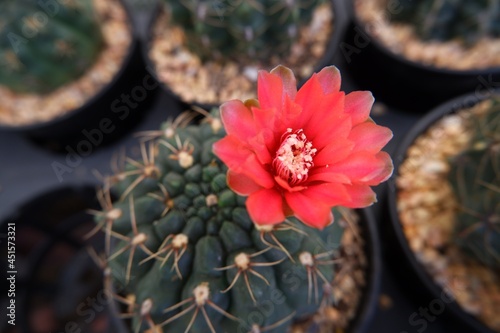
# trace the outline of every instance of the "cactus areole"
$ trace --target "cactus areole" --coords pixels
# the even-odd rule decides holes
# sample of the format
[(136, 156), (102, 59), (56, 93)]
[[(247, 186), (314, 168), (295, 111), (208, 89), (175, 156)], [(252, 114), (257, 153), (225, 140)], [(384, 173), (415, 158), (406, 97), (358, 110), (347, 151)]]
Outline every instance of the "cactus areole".
[(0, 84), (15, 92), (21, 93), (46, 94), (77, 79), (94, 64), (103, 47), (103, 37), (93, 9), (92, 0), (66, 1), (54, 1), (50, 6), (48, 1), (10, 0), (2, 0), (0, 4)]
[[(97, 228), (106, 230), (106, 255), (114, 286), (126, 296), (117, 298), (128, 308), (132, 331), (183, 332), (287, 332), (294, 321), (310, 317), (321, 307), (334, 301), (325, 288), (333, 282), (335, 269), (334, 262), (343, 232), (339, 222), (342, 208), (333, 207), (335, 202), (360, 207), (373, 203), (373, 195), (369, 187), (388, 178), (392, 171), (392, 163), (380, 150), (391, 137), (390, 131), (375, 124), (368, 117), (373, 100), (369, 92), (357, 92), (346, 95), (339, 91), (341, 77), (335, 68), (330, 67), (313, 76), (310, 83), (297, 93), (293, 73), (287, 68), (279, 67), (269, 73), (261, 72), (259, 99), (245, 102), (229, 102), (219, 110), (201, 111), (206, 118), (198, 124), (189, 124), (193, 117), (185, 113), (174, 121), (166, 122), (161, 130), (145, 132), (139, 161), (129, 159), (125, 168), (109, 178), (100, 196), (104, 211), (96, 213)], [(302, 131), (286, 131), (291, 124), (301, 124), (300, 115), (310, 123), (324, 121), (329, 127), (321, 134), (334, 135), (341, 144), (322, 145), (319, 135), (305, 126)], [(310, 216), (287, 201), (286, 191), (305, 195), (306, 187), (319, 192), (309, 192), (320, 209), (311, 209)], [(261, 193), (272, 189), (273, 202), (248, 205), (253, 193)], [(326, 163), (331, 165), (331, 173), (323, 173), (313, 169)], [(340, 194), (327, 194), (328, 184), (334, 182)], [(243, 141), (261, 148), (258, 153), (244, 145)], [(110, 198), (111, 191), (119, 198), (114, 203)], [(269, 179), (273, 184), (259, 183), (259, 179)], [(262, 146), (267, 135), (269, 146)], [(310, 203), (305, 199), (303, 206), (309, 207)], [(280, 221), (275, 221), (275, 216), (283, 216)], [(241, 136), (236, 135), (237, 123)], [(269, 131), (257, 133), (258, 128)], [(253, 170), (245, 163), (253, 163)], [(272, 177), (262, 172), (274, 173)]]

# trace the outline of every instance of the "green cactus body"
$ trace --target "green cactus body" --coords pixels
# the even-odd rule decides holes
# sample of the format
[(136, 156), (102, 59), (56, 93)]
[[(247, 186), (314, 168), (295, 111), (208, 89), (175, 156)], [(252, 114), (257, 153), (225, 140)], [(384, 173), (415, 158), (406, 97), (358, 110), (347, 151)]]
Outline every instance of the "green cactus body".
[(299, 29), (310, 22), (314, 10), (323, 0), (300, 0), (284, 1), (278, 0), (238, 1), (222, 0), (213, 1), (203, 0), (163, 0), (174, 24), (182, 27), (186, 34), (187, 46), (203, 59), (224, 59), (231, 58), (240, 60), (249, 58), (263, 60), (275, 55), (279, 56), (287, 53), (291, 45), (298, 37)]
[(15, 92), (43, 94), (49, 93), (61, 86), (76, 79), (92, 66), (100, 53), (103, 46), (103, 38), (98, 24), (95, 17), (91, 0), (69, 1), (53, 1), (49, 7), (46, 2), (23, 0), (5, 0), (0, 2), (0, 83)]
[(500, 0), (424, 0), (420, 1), (410, 0), (402, 0), (396, 10), (389, 14), (392, 20), (410, 24), (415, 27), (415, 30), (420, 37), (425, 40), (431, 39), (445, 41), (456, 39), (462, 40), (466, 44), (472, 44), (479, 39), (486, 36), (495, 37), (500, 37)]
[(451, 167), (449, 178), (451, 184), (457, 197), (459, 205), (459, 210), (456, 220), (456, 240), (458, 245), (467, 253), (471, 255), (480, 262), (495, 269), (500, 269), (500, 100), (494, 102), (486, 114), (477, 119), (474, 125), (474, 136), (470, 148), (454, 158), (451, 162)]
[(321, 231), (307, 227), (293, 217), (276, 226), (256, 226), (250, 219), (245, 207), (245, 198), (237, 195), (228, 188), (226, 182), (227, 167), (212, 153), (212, 144), (225, 135), (216, 111), (200, 124), (183, 127), (166, 123), (159, 135), (142, 147), (143, 162), (130, 161), (129, 168), (111, 178), (116, 181), (109, 187), (120, 199), (99, 215), (98, 221), (106, 225), (113, 244), (107, 256), (115, 286), (127, 295), (134, 295), (132, 329), (144, 331), (153, 327), (160, 327), (165, 332), (253, 332), (286, 333), (293, 321), (311, 316), (331, 296), (324, 293), (323, 286), (332, 282), (334, 275), (333, 257), (340, 244), (343, 230), (338, 221), (343, 220), (338, 210), (333, 210), (337, 222)]

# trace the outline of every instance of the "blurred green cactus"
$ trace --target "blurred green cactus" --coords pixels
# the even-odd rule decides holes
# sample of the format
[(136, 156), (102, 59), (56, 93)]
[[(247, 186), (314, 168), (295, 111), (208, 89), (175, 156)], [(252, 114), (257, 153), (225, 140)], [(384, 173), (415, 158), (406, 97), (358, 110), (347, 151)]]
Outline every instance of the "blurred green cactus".
[(396, 10), (389, 14), (392, 20), (400, 22), (408, 23), (414, 26), (415, 30), (422, 39), (427, 40), (433, 39), (442, 41), (446, 41), (454, 39), (459, 39), (468, 44), (472, 44), (479, 39), (486, 36), (496, 37), (500, 37), (500, 0), (400, 0), (399, 5)]
[(487, 113), (475, 120), (473, 140), (470, 147), (452, 160), (449, 178), (458, 200), (460, 209), (456, 221), (456, 242), (463, 250), (473, 256), (480, 262), (495, 269), (500, 269), (500, 99), (493, 101)]
[(0, 83), (15, 92), (44, 94), (49, 93), (81, 76), (85, 71), (93, 65), (103, 47), (103, 39), (99, 25), (96, 19), (91, 0), (67, 1), (54, 1), (4, 0), (0, 2)]
[[(212, 153), (212, 144), (225, 135), (217, 111), (213, 111), (200, 125), (186, 125), (191, 117), (181, 117), (177, 121), (165, 123), (160, 131), (147, 133), (150, 142), (142, 144), (142, 161), (128, 160), (127, 167), (110, 177), (110, 185), (102, 193), (108, 194), (101, 197), (103, 211), (95, 213), (98, 225), (107, 231), (107, 259), (114, 285), (130, 298), (120, 299), (129, 306), (133, 330), (144, 331), (154, 328), (164, 332), (258, 332), (281, 333), (289, 332), (292, 322), (313, 315), (322, 304), (331, 304), (333, 296), (328, 290), (334, 276), (334, 257), (340, 244), (343, 230), (339, 223), (342, 219), (341, 211), (333, 210), (336, 222), (321, 231), (307, 227), (292, 217), (279, 225), (257, 226), (251, 221), (245, 207), (245, 198), (237, 195), (227, 187), (226, 178), (227, 167)], [(119, 199), (112, 204), (109, 193), (114, 193)]]
[(275, 0), (254, 0), (250, 1), (236, 0), (162, 0), (174, 24), (182, 27), (186, 34), (187, 46), (203, 59), (256, 59), (263, 60), (272, 56), (286, 54), (294, 41), (298, 39), (300, 28), (308, 24), (311, 20), (313, 11), (324, 0), (293, 0), (289, 1)]

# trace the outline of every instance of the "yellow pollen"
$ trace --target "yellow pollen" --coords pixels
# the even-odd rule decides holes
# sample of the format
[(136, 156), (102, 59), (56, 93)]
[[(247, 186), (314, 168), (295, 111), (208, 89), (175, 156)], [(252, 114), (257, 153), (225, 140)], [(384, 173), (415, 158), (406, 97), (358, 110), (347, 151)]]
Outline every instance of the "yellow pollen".
[(282, 142), (280, 148), (276, 151), (276, 156), (273, 162), (273, 166), (276, 174), (282, 179), (286, 181), (291, 185), (295, 185), (307, 179), (308, 175), (309, 169), (314, 166), (313, 158), (317, 152), (317, 149), (313, 147), (312, 142), (307, 140), (307, 138), (302, 129), (293, 132), (289, 127), (282, 137)]

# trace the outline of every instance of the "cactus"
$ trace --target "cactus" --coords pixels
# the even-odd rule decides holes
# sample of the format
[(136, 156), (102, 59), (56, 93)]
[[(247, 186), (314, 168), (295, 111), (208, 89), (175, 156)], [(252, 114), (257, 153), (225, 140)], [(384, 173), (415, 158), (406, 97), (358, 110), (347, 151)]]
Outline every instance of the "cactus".
[(293, 42), (298, 38), (299, 30), (302, 26), (309, 24), (314, 10), (323, 0), (296, 0), (288, 1), (266, 0), (255, 0), (251, 1), (231, 0), (163, 0), (174, 25), (182, 26), (186, 34), (187, 47), (202, 59), (214, 59), (221, 60), (231, 58), (239, 60), (246, 58), (264, 60), (274, 55), (282, 55), (288, 52)]
[(476, 120), (473, 126), (473, 138), (471, 146), (452, 160), (449, 179), (458, 199), (460, 210), (457, 215), (456, 222), (456, 242), (465, 252), (476, 258), (479, 262), (495, 269), (500, 269), (500, 100), (494, 101), (487, 112)]
[(103, 44), (103, 38), (93, 10), (92, 0), (70, 1), (52, 1), (5, 0), (0, 2), (0, 83), (15, 92), (26, 93), (46, 94), (76, 79), (92, 66), (101, 51)]
[[(160, 131), (146, 132), (146, 139), (141, 147), (142, 161), (127, 159), (128, 163), (109, 180), (101, 193), (102, 211), (96, 213), (97, 228), (105, 228), (107, 260), (115, 288), (122, 291), (127, 297), (118, 297), (130, 310), (132, 330), (139, 331), (154, 329), (165, 332), (256, 332), (283, 333), (288, 332), (293, 321), (311, 316), (323, 305), (333, 302), (329, 287), (334, 275), (334, 260), (343, 232), (339, 222), (342, 218), (342, 208), (333, 209), (336, 222), (321, 230), (310, 228), (292, 217), (278, 225), (256, 226), (250, 219), (245, 206), (245, 198), (237, 195), (227, 187), (226, 178), (227, 167), (212, 153), (212, 144), (225, 135), (217, 111), (205, 112), (206, 120), (197, 125), (187, 124), (193, 117), (183, 115), (174, 122), (166, 122)], [(114, 193), (118, 200), (113, 203), (110, 193)]]
[[(389, 14), (392, 20), (407, 23), (413, 25), (417, 33), (422, 39), (427, 40), (433, 39), (442, 41), (446, 41), (456, 39), (462, 40), (466, 45), (470, 45), (479, 39), (486, 36), (495, 37), (500, 37), (500, 0), (423, 0), (419, 1), (411, 0), (402, 0), (396, 10)], [(388, 6), (389, 9), (395, 6)]]

